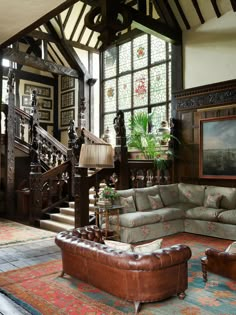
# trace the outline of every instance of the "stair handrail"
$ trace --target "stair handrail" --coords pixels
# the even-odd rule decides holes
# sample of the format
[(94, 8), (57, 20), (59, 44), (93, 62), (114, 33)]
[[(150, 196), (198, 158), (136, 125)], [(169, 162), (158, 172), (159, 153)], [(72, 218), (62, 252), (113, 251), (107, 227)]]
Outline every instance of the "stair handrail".
[[(71, 190), (71, 180), (72, 176), (71, 167), (71, 159), (49, 170), (44, 173), (41, 173), (40, 165), (33, 165), (31, 162), (30, 185), (30, 197), (31, 202), (30, 213), (30, 223), (34, 225), (42, 218), (45, 212), (54, 208), (59, 204), (66, 200), (70, 200)], [(67, 189), (63, 192), (64, 187)]]
[(83, 133), (84, 137), (85, 137), (92, 143), (103, 144), (107, 144), (107, 142), (93, 134), (92, 132), (85, 128), (82, 128), (81, 131)]

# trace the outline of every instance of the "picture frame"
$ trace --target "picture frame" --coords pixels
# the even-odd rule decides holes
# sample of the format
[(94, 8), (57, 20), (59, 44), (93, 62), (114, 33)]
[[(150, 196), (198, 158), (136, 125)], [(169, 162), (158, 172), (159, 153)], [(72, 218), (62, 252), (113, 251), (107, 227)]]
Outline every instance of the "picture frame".
[(61, 109), (68, 108), (68, 107), (72, 107), (74, 106), (75, 96), (75, 91), (73, 90), (74, 91), (69, 91), (62, 94), (61, 95)]
[(61, 127), (68, 127), (71, 119), (75, 120), (73, 119), (75, 119), (74, 114), (75, 116), (75, 112), (74, 109), (69, 109), (71, 110), (67, 110), (61, 111)]
[(69, 90), (75, 88), (75, 79), (73, 77), (65, 76), (61, 76), (61, 91)]
[(200, 120), (200, 129), (199, 172), (199, 178), (218, 179), (236, 179), (236, 143), (235, 139), (236, 133), (236, 116), (219, 117), (209, 118)]
[(44, 110), (40, 110), (38, 111), (39, 115), (39, 120), (48, 121), (52, 120), (51, 119), (51, 112), (49, 111)]
[(52, 100), (50, 99), (39, 99), (38, 102), (39, 107), (43, 109), (52, 109)]
[(22, 106), (25, 107), (31, 107), (31, 97), (28, 95), (23, 95), (22, 98)]
[(51, 97), (51, 89), (48, 87), (40, 86), (29, 84), (24, 84), (24, 94), (31, 94), (32, 92), (32, 90), (36, 90), (37, 96), (50, 97)]

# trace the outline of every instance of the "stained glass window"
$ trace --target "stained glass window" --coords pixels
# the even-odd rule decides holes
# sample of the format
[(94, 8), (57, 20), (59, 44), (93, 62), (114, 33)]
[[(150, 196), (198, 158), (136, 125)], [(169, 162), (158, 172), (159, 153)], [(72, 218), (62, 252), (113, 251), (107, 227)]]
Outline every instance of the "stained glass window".
[(125, 109), (126, 109), (131, 107), (131, 74), (130, 74), (123, 76), (119, 77), (118, 82), (118, 108), (122, 110)]
[(134, 73), (133, 80), (133, 99), (134, 107), (137, 107), (147, 105), (148, 101), (148, 73), (147, 69), (145, 70), (139, 71)]
[(164, 61), (166, 58), (166, 43), (162, 40), (154, 36), (151, 36), (151, 52), (152, 50), (151, 58), (151, 62), (152, 64), (157, 62)]
[(103, 130), (108, 126), (113, 130), (113, 120), (116, 116), (117, 109), (122, 109), (124, 112), (126, 127), (126, 133), (129, 134), (128, 125), (129, 118), (136, 112), (141, 111), (154, 112), (154, 124), (153, 128), (157, 130), (160, 126), (161, 121), (165, 120), (169, 121), (171, 110), (171, 61), (172, 45), (152, 35), (144, 34), (118, 46), (109, 49), (103, 53), (103, 79), (102, 77), (103, 89), (102, 100), (104, 117)]
[(131, 48), (131, 42), (129, 42), (124, 44), (120, 46), (119, 47), (119, 73), (120, 73), (132, 70), (131, 69), (131, 52), (130, 54)]
[(104, 111), (106, 112), (115, 111), (116, 109), (116, 79), (112, 79), (112, 80), (105, 81), (104, 86)]
[(166, 65), (164, 64), (150, 68), (150, 103), (152, 104), (156, 103), (165, 102), (166, 100)]
[(146, 67), (148, 63), (148, 50), (147, 41), (148, 37), (147, 35), (143, 35), (133, 40), (133, 69), (138, 69), (144, 67)]
[(105, 78), (109, 78), (115, 76), (116, 74), (116, 68), (117, 60), (116, 47), (112, 48), (111, 48), (105, 51), (104, 56), (104, 76)]

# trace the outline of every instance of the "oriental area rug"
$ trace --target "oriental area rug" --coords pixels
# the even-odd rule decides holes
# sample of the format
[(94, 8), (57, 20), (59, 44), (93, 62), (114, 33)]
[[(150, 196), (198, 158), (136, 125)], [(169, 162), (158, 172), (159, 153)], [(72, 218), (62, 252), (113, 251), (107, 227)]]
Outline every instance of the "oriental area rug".
[[(9, 297), (34, 315), (42, 314), (47, 315), (105, 315), (134, 314), (133, 304), (117, 298), (79, 280), (66, 275), (64, 278), (60, 278), (61, 265), (61, 261), (57, 260), (51, 262), (3, 273), (0, 273), (0, 286), (3, 292)], [(204, 254), (206, 247), (213, 247), (221, 250), (225, 249), (232, 241), (188, 234), (184, 232), (175, 236), (171, 236), (165, 237), (163, 247), (181, 243), (190, 246), (193, 254), (188, 266), (189, 270), (189, 286), (186, 292), (186, 296), (184, 300), (180, 300), (175, 296), (160, 302), (142, 304), (139, 315), (152, 315), (156, 314), (165, 315), (176, 315), (236, 315), (236, 282), (209, 273), (208, 278), (208, 282), (205, 284), (202, 279), (200, 259)]]
[(56, 233), (48, 231), (18, 223), (19, 222), (10, 221), (6, 219), (0, 218), (0, 246), (7, 246), (13, 244), (32, 241), (36, 240), (54, 238), (56, 234)]

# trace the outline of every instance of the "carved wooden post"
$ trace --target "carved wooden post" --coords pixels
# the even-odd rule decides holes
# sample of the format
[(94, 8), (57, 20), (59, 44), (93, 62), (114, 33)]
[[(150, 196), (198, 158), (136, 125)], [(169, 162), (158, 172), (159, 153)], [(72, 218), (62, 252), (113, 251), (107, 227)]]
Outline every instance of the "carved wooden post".
[(120, 110), (119, 110), (116, 117), (115, 117), (113, 121), (114, 127), (116, 134), (115, 158), (116, 163), (116, 168), (118, 168), (119, 178), (116, 189), (125, 189), (129, 188), (129, 177), (130, 179), (128, 164), (128, 151), (126, 143), (126, 130), (124, 122), (124, 112)]
[(40, 219), (41, 215), (42, 205), (42, 188), (41, 177), (42, 173), (41, 170), (41, 166), (38, 154), (38, 148), (37, 131), (36, 127), (39, 125), (39, 120), (37, 108), (37, 104), (36, 91), (33, 91), (32, 98), (31, 121), (31, 142), (32, 140), (30, 151), (31, 164), (30, 165), (30, 223), (35, 225), (36, 221)]
[(89, 190), (88, 186), (87, 169), (79, 169), (79, 159), (81, 147), (84, 142), (84, 137), (82, 129), (85, 125), (85, 110), (86, 108), (85, 103), (85, 99), (83, 98), (80, 105), (79, 112), (78, 132), (78, 136), (73, 146), (72, 173), (74, 176), (72, 179), (72, 186), (75, 204), (75, 227), (83, 226), (89, 224)]
[(78, 164), (77, 166), (76, 164), (75, 169), (74, 183), (75, 191), (75, 196), (74, 194), (75, 200), (75, 228), (87, 225), (89, 225), (89, 190), (87, 174), (87, 169), (83, 168), (79, 168)]
[(14, 129), (15, 119), (15, 107), (14, 84), (14, 74), (12, 69), (9, 69), (8, 80), (8, 106), (7, 125), (6, 144), (7, 142), (6, 161), (6, 168), (5, 166), (6, 174), (6, 202), (8, 213), (11, 217), (14, 213), (15, 205), (15, 162), (14, 146), (15, 136), (14, 132), (15, 128)]

